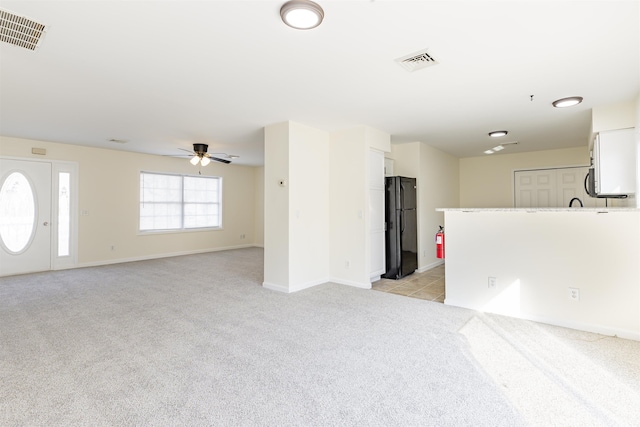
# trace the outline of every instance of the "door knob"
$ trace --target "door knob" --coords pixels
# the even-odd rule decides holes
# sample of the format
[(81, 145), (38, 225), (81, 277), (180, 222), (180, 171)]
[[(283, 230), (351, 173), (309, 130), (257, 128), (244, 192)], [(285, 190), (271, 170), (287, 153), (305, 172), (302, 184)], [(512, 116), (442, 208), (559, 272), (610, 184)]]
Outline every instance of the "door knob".
[(48, 226), (48, 222), (46, 220), (43, 224), (44, 226)]

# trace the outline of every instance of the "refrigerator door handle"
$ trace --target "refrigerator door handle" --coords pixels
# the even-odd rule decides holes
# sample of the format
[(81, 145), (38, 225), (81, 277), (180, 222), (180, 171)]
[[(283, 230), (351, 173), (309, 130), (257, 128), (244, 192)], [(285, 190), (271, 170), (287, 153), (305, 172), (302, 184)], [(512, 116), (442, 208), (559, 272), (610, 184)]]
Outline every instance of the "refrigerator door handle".
[(404, 233), (405, 225), (405, 218), (406, 212), (403, 208), (403, 210), (401, 210), (400, 223), (400, 233)]

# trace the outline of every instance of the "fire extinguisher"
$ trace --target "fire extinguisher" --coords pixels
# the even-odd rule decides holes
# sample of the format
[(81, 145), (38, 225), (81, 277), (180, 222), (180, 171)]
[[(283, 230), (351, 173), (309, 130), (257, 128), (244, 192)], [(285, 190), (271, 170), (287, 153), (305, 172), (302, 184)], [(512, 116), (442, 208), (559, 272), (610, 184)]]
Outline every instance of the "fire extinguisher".
[(436, 245), (436, 254), (437, 258), (442, 259), (444, 259), (445, 255), (445, 241), (444, 230), (443, 226), (439, 226), (439, 231), (436, 233), (435, 237)]

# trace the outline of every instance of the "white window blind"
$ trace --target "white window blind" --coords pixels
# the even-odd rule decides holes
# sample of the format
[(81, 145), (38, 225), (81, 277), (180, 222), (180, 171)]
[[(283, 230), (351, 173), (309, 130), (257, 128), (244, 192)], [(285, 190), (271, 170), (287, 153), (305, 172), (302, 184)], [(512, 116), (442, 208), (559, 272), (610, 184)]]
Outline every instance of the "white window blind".
[(208, 177), (164, 174), (141, 172), (140, 177), (140, 231), (159, 230), (174, 230), (200, 228), (219, 228), (221, 224), (221, 177)]

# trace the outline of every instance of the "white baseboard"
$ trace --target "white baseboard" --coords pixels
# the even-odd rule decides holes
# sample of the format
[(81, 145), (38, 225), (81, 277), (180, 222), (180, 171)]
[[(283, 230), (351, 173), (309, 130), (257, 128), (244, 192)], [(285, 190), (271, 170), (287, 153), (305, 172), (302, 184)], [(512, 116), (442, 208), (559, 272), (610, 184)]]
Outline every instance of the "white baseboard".
[(186, 251), (175, 252), (169, 253), (148, 255), (135, 257), (123, 258), (99, 261), (80, 263), (74, 266), (66, 266), (59, 269), (64, 269), (81, 268), (99, 266), (123, 263), (148, 260), (165, 258), (179, 256), (190, 255), (202, 253), (214, 252), (255, 247), (253, 244), (246, 244), (242, 245), (232, 246), (225, 247)]
[(262, 286), (270, 290), (286, 293), (290, 293), (288, 286), (279, 285), (267, 282), (263, 282)]
[(263, 287), (279, 292), (290, 293), (296, 292), (329, 282), (344, 285), (351, 286), (363, 289), (371, 289), (371, 283), (365, 282), (364, 283), (341, 279), (333, 277), (330, 277), (291, 286), (276, 284), (267, 282), (263, 282)]
[[(509, 315), (501, 313), (494, 313), (499, 315), (537, 322), (572, 329), (584, 331), (609, 336), (614, 336), (625, 339), (640, 341), (640, 333), (633, 331), (580, 322), (567, 321), (567, 320), (551, 318), (522, 313), (518, 315)], [(476, 311), (483, 312), (483, 310), (463, 304), (458, 303), (450, 298), (445, 298), (444, 305), (459, 307)]]
[(324, 278), (304, 283), (288, 286), (270, 283), (268, 282), (263, 282), (263, 287), (272, 290), (280, 292), (289, 293), (297, 292), (306, 289), (322, 284), (329, 282), (329, 279)]
[(444, 264), (445, 260), (443, 259), (437, 261), (421, 267), (416, 271), (420, 273), (421, 273), (436, 267), (440, 265)]
[(371, 283), (367, 282), (358, 282), (332, 277), (327, 281), (338, 284), (351, 286), (364, 289), (371, 289)]

